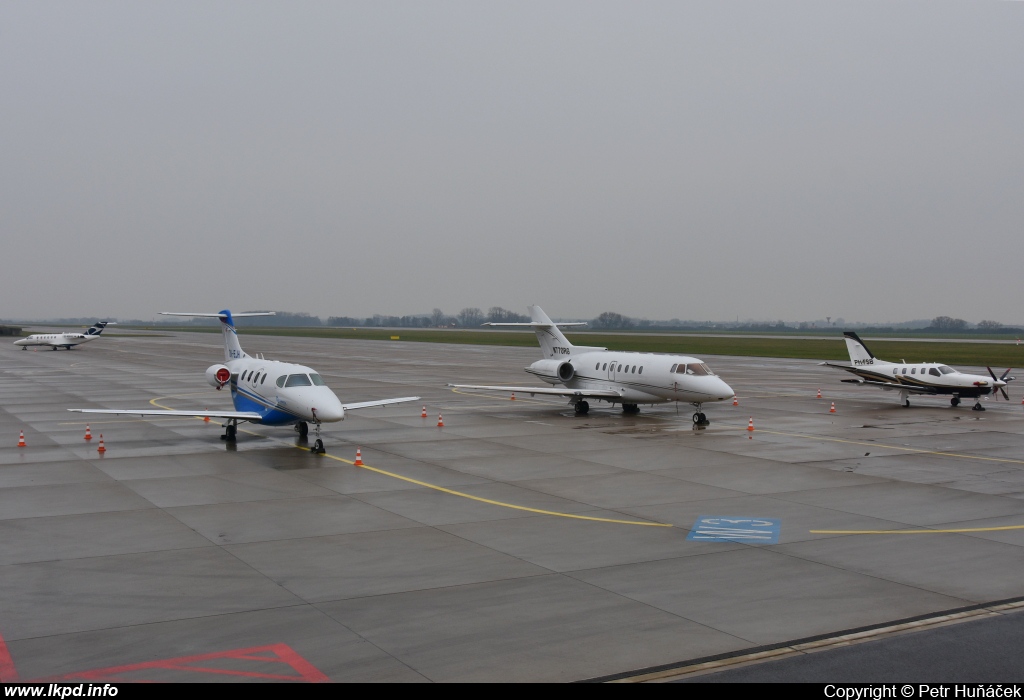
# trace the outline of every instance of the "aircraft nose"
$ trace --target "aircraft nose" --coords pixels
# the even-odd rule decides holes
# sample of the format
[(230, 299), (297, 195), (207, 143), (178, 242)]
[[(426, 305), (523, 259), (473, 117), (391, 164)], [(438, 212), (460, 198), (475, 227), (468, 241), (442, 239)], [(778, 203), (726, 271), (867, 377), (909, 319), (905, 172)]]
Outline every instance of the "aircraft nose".
[(316, 409), (316, 416), (323, 422), (336, 422), (344, 419), (344, 410), (340, 401), (333, 392), (329, 390), (316, 397), (314, 408)]
[(735, 392), (727, 383), (720, 379), (718, 379), (715, 389), (715, 398), (718, 400), (725, 400), (735, 396)]

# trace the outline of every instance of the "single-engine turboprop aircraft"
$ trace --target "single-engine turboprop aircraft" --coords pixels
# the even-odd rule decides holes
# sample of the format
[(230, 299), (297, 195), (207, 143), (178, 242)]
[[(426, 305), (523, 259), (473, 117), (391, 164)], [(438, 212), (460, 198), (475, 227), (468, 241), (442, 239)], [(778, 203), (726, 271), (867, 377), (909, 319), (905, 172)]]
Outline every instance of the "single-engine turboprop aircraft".
[(273, 312), (253, 312), (232, 314), (228, 309), (217, 313), (183, 313), (161, 312), (165, 315), (220, 318), (224, 342), (225, 363), (210, 366), (205, 373), (206, 380), (219, 390), (228, 385), (236, 411), (201, 411), (134, 409), (67, 409), (75, 412), (123, 415), (209, 417), (227, 420), (222, 440), (235, 441), (238, 421), (274, 426), (294, 425), (301, 438), (308, 434), (308, 423), (314, 423), (316, 438), (311, 452), (321, 453), (325, 451), (320, 435), (320, 424), (344, 420), (346, 411), (419, 400), (416, 396), (343, 404), (315, 371), (310, 367), (249, 356), (241, 349), (234, 325), (234, 317), (273, 315)]
[(1005, 386), (1016, 377), (1008, 376), (1012, 369), (1007, 369), (998, 379), (990, 367), (988, 376), (962, 373), (945, 365), (937, 363), (893, 363), (877, 359), (855, 332), (847, 331), (844, 335), (852, 365), (848, 365), (825, 362), (821, 365), (845, 370), (857, 375), (858, 379), (843, 379), (844, 383), (872, 386), (887, 390), (900, 392), (900, 404), (905, 407), (910, 407), (909, 394), (926, 395), (952, 395), (950, 402), (953, 407), (958, 406), (961, 398), (974, 398), (976, 402), (972, 410), (985, 411), (979, 397), (1000, 394), (1009, 401)]
[(559, 326), (579, 326), (585, 323), (554, 324), (539, 306), (529, 306), (532, 322), (522, 323), (485, 323), (489, 326), (533, 327), (545, 358), (530, 365), (525, 371), (548, 383), (562, 388), (541, 388), (533, 386), (503, 386), (449, 385), (454, 388), (566, 396), (578, 415), (586, 415), (590, 407), (587, 399), (603, 400), (613, 404), (620, 403), (625, 414), (639, 413), (639, 405), (672, 402), (688, 403), (694, 406), (693, 423), (701, 427), (711, 424), (702, 410), (702, 403), (731, 399), (736, 393), (702, 361), (694, 357), (634, 352), (619, 352), (597, 347), (573, 346), (559, 330)]
[(54, 351), (61, 347), (71, 350), (75, 346), (99, 338), (106, 325), (113, 325), (117, 322), (99, 321), (82, 333), (34, 334), (22, 339), (14, 341), (14, 345), (21, 346), (23, 350), (30, 346), (50, 346)]

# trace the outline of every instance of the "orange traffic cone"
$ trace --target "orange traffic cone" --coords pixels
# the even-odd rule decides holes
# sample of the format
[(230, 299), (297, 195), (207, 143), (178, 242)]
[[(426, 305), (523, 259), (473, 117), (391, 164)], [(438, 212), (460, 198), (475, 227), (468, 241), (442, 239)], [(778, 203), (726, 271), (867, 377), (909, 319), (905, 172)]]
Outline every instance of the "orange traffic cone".
[(84, 437), (84, 440), (89, 441), (91, 441), (92, 437), (90, 428), (89, 424), (87, 424)]
[(751, 416), (748, 423), (747, 432), (752, 432), (755, 430), (752, 418)]
[(816, 398), (820, 399), (821, 398), (822, 398), (821, 392), (819, 387)]
[(23, 430), (19, 432), (19, 441), (17, 446), (20, 447), (26, 447), (27, 445), (25, 441), (24, 436)]
[(365, 466), (361, 458), (361, 448), (357, 448), (356, 456), (355, 460), (353, 464), (356, 466)]
[(734, 395), (732, 406), (738, 406), (738, 397)]
[(835, 405), (833, 401), (831, 404), (830, 413), (836, 413)]
[(101, 433), (99, 437), (98, 453), (102, 454), (106, 452), (106, 449), (104, 445), (103, 435)]
[[(210, 421), (210, 417), (208, 416), (204, 416), (203, 419), (204, 422), (208, 422)], [(204, 410), (209, 410), (208, 408), (204, 408)]]
[(444, 427), (443, 419), (441, 413), (439, 413), (437, 427)]
[(510, 400), (514, 401), (515, 400), (516, 400), (514, 392), (511, 395)]
[(421, 417), (423, 418), (427, 418), (427, 411), (425, 405), (422, 408)]

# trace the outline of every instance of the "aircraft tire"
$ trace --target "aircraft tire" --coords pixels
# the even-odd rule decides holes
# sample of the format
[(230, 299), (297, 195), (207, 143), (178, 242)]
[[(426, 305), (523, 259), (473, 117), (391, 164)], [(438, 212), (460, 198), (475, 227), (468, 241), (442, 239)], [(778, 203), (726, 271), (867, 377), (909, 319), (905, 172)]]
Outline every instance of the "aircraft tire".
[(954, 396), (950, 401), (951, 405), (951, 406), (956, 407), (958, 406), (960, 402), (959, 398)]
[(308, 423), (304, 422), (300, 422), (296, 424), (296, 430), (301, 438), (306, 438), (308, 434)]
[(325, 449), (323, 443), (321, 439), (317, 439), (314, 443), (311, 451), (315, 454), (321, 454), (325, 453)]

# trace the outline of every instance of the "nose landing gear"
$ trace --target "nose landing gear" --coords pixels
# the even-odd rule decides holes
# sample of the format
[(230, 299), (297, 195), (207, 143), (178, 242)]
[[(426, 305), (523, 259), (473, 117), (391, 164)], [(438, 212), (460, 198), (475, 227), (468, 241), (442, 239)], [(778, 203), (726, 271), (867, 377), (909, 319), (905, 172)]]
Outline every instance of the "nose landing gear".
[(984, 406), (980, 403), (980, 397), (978, 401), (972, 408), (972, 410), (977, 411), (984, 411), (986, 410)]
[(693, 424), (698, 427), (705, 427), (711, 424), (710, 423), (705, 414), (701, 411), (702, 405), (701, 403), (694, 403), (696, 410), (692, 417)]
[[(325, 454), (326, 450), (325, 450), (323, 442), (320, 437), (320, 431), (321, 423), (316, 417), (316, 409), (312, 409), (314, 418), (314, 426), (316, 438), (310, 451), (314, 454)], [(306, 426), (308, 432), (308, 426), (305, 422), (300, 425)]]

